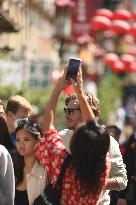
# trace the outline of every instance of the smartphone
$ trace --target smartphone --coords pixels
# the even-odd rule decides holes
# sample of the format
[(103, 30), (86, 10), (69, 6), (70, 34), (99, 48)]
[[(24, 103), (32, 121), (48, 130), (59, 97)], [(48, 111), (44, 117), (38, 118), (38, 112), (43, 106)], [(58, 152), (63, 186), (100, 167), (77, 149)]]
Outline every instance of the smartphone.
[(70, 58), (68, 65), (67, 73), (66, 76), (66, 80), (67, 80), (71, 79), (69, 78), (76, 79), (79, 68), (81, 63), (81, 59), (77, 58)]

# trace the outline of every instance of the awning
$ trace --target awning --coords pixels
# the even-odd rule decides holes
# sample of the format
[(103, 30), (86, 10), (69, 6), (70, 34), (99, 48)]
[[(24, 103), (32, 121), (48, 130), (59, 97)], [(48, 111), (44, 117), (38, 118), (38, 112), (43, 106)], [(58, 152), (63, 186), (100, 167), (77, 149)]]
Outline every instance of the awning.
[(13, 22), (13, 21), (6, 12), (0, 9), (0, 33), (5, 32), (18, 32), (19, 30), (19, 26)]
[(76, 3), (71, 0), (55, 0), (55, 4), (58, 6), (63, 7), (69, 6), (67, 7), (73, 7), (75, 4)]

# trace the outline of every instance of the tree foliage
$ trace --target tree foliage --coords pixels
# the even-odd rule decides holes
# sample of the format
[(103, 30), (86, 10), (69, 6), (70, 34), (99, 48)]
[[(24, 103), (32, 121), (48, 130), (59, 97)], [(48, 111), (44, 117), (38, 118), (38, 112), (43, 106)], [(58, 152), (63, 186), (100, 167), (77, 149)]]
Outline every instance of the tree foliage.
[(122, 95), (122, 82), (120, 78), (120, 77), (115, 74), (110, 74), (106, 76), (105, 77), (99, 84), (99, 88), (98, 89), (100, 102), (101, 112), (101, 116), (100, 114), (101, 119), (104, 123), (108, 123), (107, 122), (111, 113), (116, 111), (116, 104), (117, 100), (121, 99)]

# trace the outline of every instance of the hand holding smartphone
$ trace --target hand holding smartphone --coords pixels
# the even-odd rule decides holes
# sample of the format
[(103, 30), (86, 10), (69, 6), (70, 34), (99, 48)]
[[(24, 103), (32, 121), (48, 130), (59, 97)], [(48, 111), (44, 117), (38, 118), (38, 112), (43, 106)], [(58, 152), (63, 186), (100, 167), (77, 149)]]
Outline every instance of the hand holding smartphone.
[(76, 80), (77, 75), (79, 68), (81, 64), (81, 59), (77, 58), (70, 58), (68, 65), (67, 73), (66, 76), (66, 80), (70, 80), (71, 78), (75, 80)]

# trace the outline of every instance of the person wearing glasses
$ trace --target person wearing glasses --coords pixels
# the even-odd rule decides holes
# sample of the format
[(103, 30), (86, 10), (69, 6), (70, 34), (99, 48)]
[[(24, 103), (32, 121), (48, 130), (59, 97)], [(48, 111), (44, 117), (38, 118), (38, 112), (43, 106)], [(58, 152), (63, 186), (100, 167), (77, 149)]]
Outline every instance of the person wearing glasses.
[(17, 152), (14, 156), (13, 158), (15, 174), (16, 183), (15, 198), (15, 205), (32, 205), (34, 201), (37, 197), (42, 191), (45, 188), (47, 175), (47, 171), (37, 160), (35, 156), (35, 147), (37, 143), (41, 138), (42, 137), (42, 133), (40, 128), (38, 124), (30, 119), (23, 119), (17, 122), (17, 126), (15, 131), (16, 135), (16, 144)]
[[(108, 205), (110, 204), (110, 200), (109, 191), (112, 190), (117, 190), (119, 191), (124, 189), (127, 185), (127, 180), (126, 167), (124, 163), (123, 162), (122, 156), (120, 152), (119, 145), (116, 141), (111, 135), (110, 137), (110, 146), (109, 150), (111, 163), (110, 177), (108, 181), (107, 185), (101, 196), (100, 200), (99, 205)], [(82, 113), (84, 113), (84, 108), (82, 108), (79, 100), (78, 97), (77, 93), (74, 93), (68, 96), (67, 96), (64, 104), (65, 104), (64, 114), (65, 116), (67, 129), (65, 129), (59, 132), (59, 137), (60, 135), (62, 139), (65, 146), (70, 153), (70, 143), (73, 133), (78, 125), (82, 122), (83, 122), (83, 118)], [(52, 114), (55, 113), (56, 108), (58, 99), (61, 93), (69, 84), (70, 83), (65, 80), (65, 72), (63, 76), (59, 78), (58, 82), (56, 84), (51, 96), (52, 96), (53, 100), (52, 109)], [(100, 106), (99, 101), (91, 92), (87, 92), (83, 90), (83, 85), (80, 92), (80, 93), (85, 95), (89, 105), (93, 113), (94, 118), (93, 119), (97, 121), (98, 121), (100, 112)], [(83, 84), (83, 81), (82, 76), (80, 80)], [(45, 122), (47, 121), (46, 116), (45, 114)]]
[[(82, 122), (81, 113), (81, 111), (78, 99), (77, 100), (77, 96), (74, 92), (73, 94), (68, 95), (65, 100), (64, 117), (65, 115), (67, 129), (65, 129), (59, 132), (60, 136), (61, 136), (68, 151), (70, 151), (69, 148), (69, 146), (72, 134), (73, 134), (73, 131), (80, 122)], [(100, 111), (99, 105), (99, 101), (92, 93), (85, 91), (83, 91), (85, 96), (87, 97), (87, 100), (92, 109), (93, 113), (96, 115), (94, 116), (98, 116)]]

